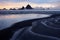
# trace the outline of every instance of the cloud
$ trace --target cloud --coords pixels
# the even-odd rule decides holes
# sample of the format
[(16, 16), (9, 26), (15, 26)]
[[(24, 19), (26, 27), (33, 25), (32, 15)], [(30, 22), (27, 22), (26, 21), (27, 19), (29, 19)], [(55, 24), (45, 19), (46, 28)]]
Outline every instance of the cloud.
[(5, 4), (0, 3), (0, 8), (8, 8), (6, 9), (13, 8), (21, 8), (22, 6), (26, 7), (27, 4), (30, 4), (33, 8), (38, 7), (45, 7), (43, 8), (52, 7), (56, 7), (57, 5), (53, 3), (47, 3), (49, 4), (45, 3), (40, 3), (42, 4), (37, 3), (33, 3), (29, 2), (30, 3), (26, 2), (22, 2), (18, 3), (8, 2), (7, 3), (3, 3)]
[(44, 8), (51, 7), (55, 7), (53, 8), (57, 7), (55, 8), (60, 8), (60, 0), (29, 0), (29, 2), (26, 1), (28, 0), (0, 0), (0, 8), (8, 8), (6, 9), (13, 8), (22, 8), (20, 7), (25, 6), (25, 8), (27, 4), (29, 4), (33, 7), (35, 8), (36, 7), (46, 7)]

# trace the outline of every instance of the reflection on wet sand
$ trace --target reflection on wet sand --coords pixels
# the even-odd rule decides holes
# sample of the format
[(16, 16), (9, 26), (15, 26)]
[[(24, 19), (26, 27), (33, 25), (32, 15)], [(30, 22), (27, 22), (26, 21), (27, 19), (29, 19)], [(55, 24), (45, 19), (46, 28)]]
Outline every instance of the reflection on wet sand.
[(13, 15), (0, 15), (0, 19), (8, 19), (19, 18), (40, 18), (50, 16), (47, 14), (21, 14), (17, 15), (16, 13), (16, 15), (12, 14)]
[(40, 18), (47, 17), (51, 15), (45, 14), (11, 14), (9, 15), (0, 15), (0, 30), (10, 26), (15, 23), (18, 22), (31, 19)]

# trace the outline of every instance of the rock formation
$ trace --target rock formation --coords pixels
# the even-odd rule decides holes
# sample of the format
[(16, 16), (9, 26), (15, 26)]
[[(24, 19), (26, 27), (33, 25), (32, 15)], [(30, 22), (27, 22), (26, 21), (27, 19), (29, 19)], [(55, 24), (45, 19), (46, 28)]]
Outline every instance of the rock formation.
[(26, 7), (26, 9), (34, 9), (28, 4)]

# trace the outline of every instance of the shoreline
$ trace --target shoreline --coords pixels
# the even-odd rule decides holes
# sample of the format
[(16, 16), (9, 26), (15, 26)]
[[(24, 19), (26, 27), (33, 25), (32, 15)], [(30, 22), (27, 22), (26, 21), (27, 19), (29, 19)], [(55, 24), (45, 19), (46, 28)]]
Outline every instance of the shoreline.
[[(11, 27), (2, 30), (0, 30), (0, 36), (2, 38), (2, 40), (5, 40), (6, 39), (6, 40), (9, 40), (16, 31), (22, 28), (29, 27), (32, 26), (32, 22), (37, 21), (37, 20), (48, 19), (55, 16), (55, 15), (52, 16), (51, 17), (45, 17), (45, 18), (37, 18), (37, 19), (25, 20), (25, 21), (21, 21), (21, 22), (16, 23), (11, 26)], [(58, 15), (57, 15), (58, 16)], [(3, 39), (4, 38), (4, 39)]]
[[(22, 28), (24, 28), (24, 27), (29, 27), (32, 26), (32, 22), (37, 21), (37, 20), (42, 20), (42, 19), (45, 19), (48, 18), (47, 16), (46, 18), (37, 18), (37, 19), (25, 20), (25, 21), (19, 22), (14, 24), (11, 27), (2, 30), (0, 30), (0, 36), (2, 38), (2, 40), (5, 40), (6, 39), (6, 40), (9, 40), (16, 31)], [(23, 25), (24, 24), (24, 25)], [(4, 38), (4, 39), (3, 39)]]

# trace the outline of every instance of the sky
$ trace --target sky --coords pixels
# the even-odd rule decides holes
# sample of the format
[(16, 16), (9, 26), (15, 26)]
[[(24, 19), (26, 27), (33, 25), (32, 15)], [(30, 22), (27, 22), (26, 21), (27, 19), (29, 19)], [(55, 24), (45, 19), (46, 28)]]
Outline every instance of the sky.
[(60, 0), (0, 0), (0, 9), (7, 8), (7, 9), (12, 8), (21, 8), (22, 6), (26, 7), (27, 4), (29, 4), (34, 8), (38, 7), (49, 8), (47, 7), (52, 8), (60, 8)]

